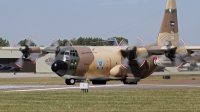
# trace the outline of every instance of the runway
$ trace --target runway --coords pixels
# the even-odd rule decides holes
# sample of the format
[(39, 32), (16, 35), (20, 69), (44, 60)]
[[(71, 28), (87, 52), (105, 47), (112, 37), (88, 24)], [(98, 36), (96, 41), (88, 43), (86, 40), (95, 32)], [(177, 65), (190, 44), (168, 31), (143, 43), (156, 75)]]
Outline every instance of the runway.
[[(121, 83), (123, 82), (117, 81), (109, 81), (108, 80), (107, 85), (92, 85), (92, 83), (90, 83), (89, 90), (114, 90), (118, 89), (118, 90), (137, 89), (199, 89), (200, 87), (200, 78), (198, 77), (194, 80), (189, 79), (185, 80), (186, 79), (178, 80), (165, 80), (161, 79), (157, 80), (142, 80), (137, 84), (139, 85), (125, 85)], [(8, 85), (0, 85), (0, 91), (3, 92), (19, 92), (38, 91), (42, 91), (61, 90), (80, 90), (79, 85), (79, 83), (76, 84), (72, 86), (67, 85), (63, 84), (40, 84), (34, 83), (36, 84), (32, 84), (14, 85), (16, 84)], [(43, 78), (48, 77), (46, 78), (57, 77), (57, 78), (59, 77), (55, 74), (34, 74), (28, 73), (30, 74), (24, 73), (20, 73), (16, 75), (14, 75), (11, 73), (1, 73), (0, 76), (0, 78)], [(159, 75), (166, 75), (166, 73), (162, 73), (161, 71), (161, 74), (154, 74), (160, 77), (163, 77)], [(194, 72), (193, 72), (193, 74), (198, 74)], [(184, 76), (186, 75), (182, 75), (180, 76)]]
[[(18, 73), (15, 75), (12, 73), (0, 73), (0, 78), (34, 78), (38, 77), (36, 78), (41, 77), (39, 78), (46, 77), (59, 77), (59, 76), (53, 73), (43, 73), (39, 74), (29, 73)], [(151, 75), (153, 76), (157, 76), (168, 75), (173, 75), (171, 76), (176, 75), (184, 75), (182, 76), (191, 74), (194, 75), (199, 75), (200, 73), (200, 71), (193, 71), (195, 72), (190, 71), (187, 71), (183, 72), (155, 72)]]
[[(200, 88), (200, 84), (192, 85), (164, 85), (152, 84), (148, 84), (130, 85), (118, 84), (114, 84), (112, 85), (91, 85), (89, 86), (89, 90), (120, 90), (137, 89), (198, 89)], [(0, 91), (7, 92), (20, 92), (37, 91), (42, 91), (59, 90), (80, 90), (79, 85), (70, 86), (66, 85), (0, 85)]]

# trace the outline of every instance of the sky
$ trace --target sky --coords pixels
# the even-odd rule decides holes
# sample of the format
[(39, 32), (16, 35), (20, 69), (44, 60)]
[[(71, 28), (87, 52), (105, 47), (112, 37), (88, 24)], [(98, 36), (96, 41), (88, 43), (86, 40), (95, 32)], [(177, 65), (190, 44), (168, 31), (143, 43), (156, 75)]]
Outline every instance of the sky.
[[(167, 0), (0, 0), (0, 37), (7, 39), (10, 43), (17, 42), (21, 40), (25, 39), (29, 36), (33, 37), (35, 42), (38, 46), (41, 45), (49, 46), (51, 43), (51, 39), (55, 37), (59, 39), (69, 39), (83, 37), (99, 37), (105, 39), (116, 36), (119, 37), (126, 37), (129, 41), (129, 45), (136, 45), (136, 37), (139, 37), (143, 39), (145, 44), (150, 44), (156, 42), (165, 8)], [(200, 45), (200, 6), (200, 0), (177, 0), (179, 31), (179, 36), (185, 40), (187, 45), (191, 45), (195, 46)]]

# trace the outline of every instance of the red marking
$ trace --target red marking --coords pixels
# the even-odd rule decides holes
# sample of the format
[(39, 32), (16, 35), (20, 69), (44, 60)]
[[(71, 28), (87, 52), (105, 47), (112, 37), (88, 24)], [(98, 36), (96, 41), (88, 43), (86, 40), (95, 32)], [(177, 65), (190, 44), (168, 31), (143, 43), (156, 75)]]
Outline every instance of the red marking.
[(181, 67), (183, 65), (183, 61), (180, 65), (179, 63), (179, 67), (178, 65), (177, 68)]
[(157, 60), (159, 58), (155, 57), (154, 56), (153, 60)]
[(141, 67), (145, 64), (146, 60), (144, 60), (142, 64), (139, 66)]
[(15, 63), (19, 68), (23, 68), (21, 66), (16, 63)]
[(160, 58), (154, 57), (153, 60), (158, 61), (159, 64), (162, 65), (159, 59)]
[(125, 39), (121, 40), (119, 44), (117, 45), (120, 46), (121, 45), (124, 40)]
[(122, 64), (120, 65), (125, 69), (127, 69), (127, 67)]
[(48, 60), (49, 65), (51, 65), (51, 61), (50, 63), (48, 56), (47, 58), (47, 62)]
[(34, 62), (34, 64), (35, 64), (38, 58), (38, 54), (37, 57)]
[(71, 46), (73, 46), (73, 43), (70, 41), (69, 41)]
[(160, 40), (164, 40), (162, 39), (166, 38), (166, 36), (162, 36), (164, 37), (160, 38)]
[(107, 75), (108, 77), (110, 74), (110, 70)]
[(137, 37), (143, 44), (144, 42), (140, 37)]
[(55, 37), (49, 42), (53, 43), (56, 39), (56, 37)]
[(109, 56), (110, 62), (110, 71), (111, 69), (111, 58)]
[(30, 36), (29, 36), (27, 37), (30, 38), (33, 42), (34, 38)]
[(184, 46), (186, 46), (185, 41), (181, 38), (179, 39), (183, 42)]

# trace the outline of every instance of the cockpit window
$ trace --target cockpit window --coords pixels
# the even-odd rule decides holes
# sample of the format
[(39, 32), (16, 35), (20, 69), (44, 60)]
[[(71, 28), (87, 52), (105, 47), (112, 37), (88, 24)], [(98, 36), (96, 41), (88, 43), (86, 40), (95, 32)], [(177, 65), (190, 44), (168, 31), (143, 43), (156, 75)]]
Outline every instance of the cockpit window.
[(64, 54), (69, 56), (69, 52), (64, 52), (66, 53)]
[(64, 55), (65, 53), (66, 52), (61, 52), (60, 55)]
[(60, 52), (60, 55), (65, 55), (69, 56), (69, 52)]

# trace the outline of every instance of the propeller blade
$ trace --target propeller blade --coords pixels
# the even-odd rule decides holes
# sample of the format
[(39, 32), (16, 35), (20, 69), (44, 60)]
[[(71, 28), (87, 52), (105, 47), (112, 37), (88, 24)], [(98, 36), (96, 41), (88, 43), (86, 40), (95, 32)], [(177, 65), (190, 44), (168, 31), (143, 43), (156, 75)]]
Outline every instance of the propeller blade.
[(144, 41), (139, 37), (137, 37), (136, 46), (137, 47), (141, 47), (144, 43)]
[(145, 64), (146, 60), (146, 57), (147, 59), (149, 55), (147, 50), (145, 49), (147, 48), (137, 48), (136, 54), (137, 56), (136, 55), (136, 60), (139, 66), (140, 67), (141, 67)]
[(39, 57), (39, 55), (38, 57), (39, 53), (31, 53), (29, 57), (27, 58), (29, 59), (35, 64)]
[(68, 42), (64, 45), (67, 46), (71, 46), (69, 42)]
[(58, 47), (59, 45), (58, 41), (56, 37), (55, 37), (51, 40), (51, 44), (55, 47)]
[(55, 57), (49, 57), (51, 58), (47, 57), (45, 61), (46, 64), (50, 66), (52, 65), (55, 60)]
[(186, 61), (181, 59), (175, 59), (173, 62), (176, 67), (179, 68), (186, 63)]
[(121, 66), (125, 69), (127, 69), (129, 66), (129, 59), (128, 58), (124, 58), (122, 61)]
[(19, 68), (23, 68), (23, 62), (24, 64), (23, 58), (19, 58), (15, 63)]
[(69, 40), (70, 46), (74, 46), (72, 42), (70, 41)]
[(123, 39), (119, 42), (118, 46), (128, 46), (128, 43)]
[(30, 36), (28, 36), (28, 38), (26, 42), (27, 47), (28, 46), (31, 46), (31, 42), (32, 43), (34, 39)]
[(136, 59), (139, 66), (140, 67), (141, 67), (145, 64), (146, 60), (146, 58), (142, 56), (138, 56)]

